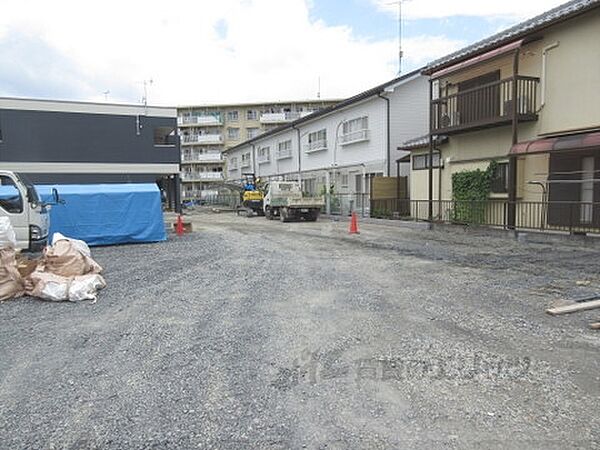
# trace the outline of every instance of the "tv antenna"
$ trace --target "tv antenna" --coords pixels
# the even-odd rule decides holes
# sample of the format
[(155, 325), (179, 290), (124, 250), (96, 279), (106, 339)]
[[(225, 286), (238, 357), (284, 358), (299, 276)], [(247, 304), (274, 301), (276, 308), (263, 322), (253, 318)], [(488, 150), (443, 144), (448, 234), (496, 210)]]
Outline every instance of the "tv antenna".
[(110, 94), (110, 90), (107, 90), (103, 92), (103, 94), (106, 102), (108, 99), (108, 95)]
[(401, 75), (402, 71), (402, 60), (403, 56), (402, 43), (402, 4), (412, 0), (399, 0), (392, 2), (386, 4), (388, 5), (398, 5), (398, 14), (397, 18), (398, 22), (398, 75)]
[(320, 99), (321, 97), (321, 78), (322, 77), (318, 76), (318, 86), (317, 95), (317, 99)]

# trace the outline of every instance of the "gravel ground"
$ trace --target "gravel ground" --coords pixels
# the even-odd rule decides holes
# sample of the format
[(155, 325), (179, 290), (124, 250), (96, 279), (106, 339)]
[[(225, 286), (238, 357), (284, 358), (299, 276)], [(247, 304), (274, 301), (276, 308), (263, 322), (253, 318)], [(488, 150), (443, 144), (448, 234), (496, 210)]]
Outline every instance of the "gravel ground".
[(361, 224), (361, 235), (349, 236), (343, 222), (290, 223), (203, 212), (191, 215), (196, 232), (158, 244), (94, 248), (93, 255), (104, 268), (108, 285), (96, 303), (54, 304), (27, 298), (0, 303), (0, 447), (8, 449), (99, 448), (312, 448), (496, 448), (535, 449), (600, 448), (600, 332), (588, 329), (586, 324), (600, 317), (599, 310), (558, 317), (546, 316), (544, 308), (561, 300), (600, 292), (600, 251), (568, 243), (533, 244), (477, 233), (414, 230), (385, 224)]

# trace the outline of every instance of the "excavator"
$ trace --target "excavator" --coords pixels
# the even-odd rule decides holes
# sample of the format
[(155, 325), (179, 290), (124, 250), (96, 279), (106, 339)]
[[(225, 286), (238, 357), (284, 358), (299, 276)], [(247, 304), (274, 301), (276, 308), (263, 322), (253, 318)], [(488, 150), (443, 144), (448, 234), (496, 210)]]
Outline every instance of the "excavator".
[(261, 184), (260, 178), (257, 178), (254, 173), (243, 173), (242, 178), (238, 181), (228, 181), (212, 184), (211, 187), (216, 188), (226, 188), (233, 191), (238, 191), (240, 195), (240, 202), (236, 209), (238, 215), (244, 213), (247, 217), (251, 217), (255, 215), (264, 216), (263, 204), (264, 200), (264, 195)]
[(245, 213), (247, 217), (251, 217), (255, 214), (262, 217), (264, 214), (263, 205), (264, 195), (259, 185), (260, 183), (260, 178), (256, 178), (255, 173), (242, 173), (241, 204), (237, 209), (237, 214)]

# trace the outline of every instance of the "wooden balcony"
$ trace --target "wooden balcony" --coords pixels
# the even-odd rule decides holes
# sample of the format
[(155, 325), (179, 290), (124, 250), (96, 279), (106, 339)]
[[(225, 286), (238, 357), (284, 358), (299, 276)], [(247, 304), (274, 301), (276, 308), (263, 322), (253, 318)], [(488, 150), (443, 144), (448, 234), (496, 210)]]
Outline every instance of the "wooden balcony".
[[(510, 124), (513, 117), (513, 90), (515, 79), (511, 78), (496, 81), (431, 100), (431, 114), (432, 134), (451, 134)], [(516, 77), (517, 117), (520, 122), (537, 120), (537, 89), (539, 82), (539, 78), (523, 76)]]

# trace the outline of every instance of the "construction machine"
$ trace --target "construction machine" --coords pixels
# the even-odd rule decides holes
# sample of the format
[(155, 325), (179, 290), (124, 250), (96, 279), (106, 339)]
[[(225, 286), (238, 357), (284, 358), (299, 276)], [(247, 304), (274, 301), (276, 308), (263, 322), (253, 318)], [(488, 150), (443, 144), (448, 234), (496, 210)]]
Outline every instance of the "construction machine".
[(242, 176), (241, 204), (237, 209), (237, 214), (244, 213), (249, 217), (251, 217), (255, 214), (260, 216), (264, 215), (263, 207), (264, 195), (259, 185), (260, 183), (260, 179), (255, 177), (255, 173), (243, 173)]

